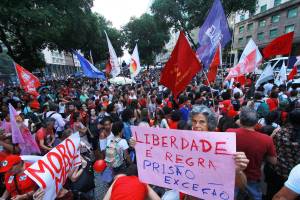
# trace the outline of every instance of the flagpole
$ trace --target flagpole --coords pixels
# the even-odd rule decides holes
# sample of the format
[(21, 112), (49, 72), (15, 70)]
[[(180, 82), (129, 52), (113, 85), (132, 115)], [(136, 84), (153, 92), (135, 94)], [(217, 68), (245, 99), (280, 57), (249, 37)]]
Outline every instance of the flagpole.
[(212, 96), (213, 102), (213, 107), (215, 111), (215, 107), (214, 96), (212, 90), (212, 88), (207, 76), (207, 75), (203, 70), (203, 73), (210, 88), (210, 92)]
[(19, 74), (18, 73), (16, 68), (16, 64), (13, 60), (13, 63), (16, 75), (17, 78), (20, 86), (22, 89), (20, 82)]
[(92, 54), (91, 49), (89, 53), (90, 53), (90, 59), (92, 64), (94, 65), (93, 57)]

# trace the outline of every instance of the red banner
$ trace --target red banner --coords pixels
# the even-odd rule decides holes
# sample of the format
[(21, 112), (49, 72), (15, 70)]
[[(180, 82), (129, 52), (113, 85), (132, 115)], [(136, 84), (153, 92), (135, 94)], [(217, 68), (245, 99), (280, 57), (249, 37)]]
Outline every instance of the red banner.
[(276, 55), (287, 55), (291, 52), (294, 33), (295, 32), (292, 32), (288, 33), (276, 38), (269, 43), (263, 50), (263, 55), (266, 59)]
[(179, 38), (173, 51), (170, 57), (163, 70), (162, 70), (160, 82), (163, 85), (167, 87), (172, 91), (175, 98), (182, 92), (196, 74), (198, 72), (202, 69), (202, 66), (197, 58), (195, 53), (190, 46), (183, 32), (180, 32)]
[(26, 92), (35, 96), (37, 96), (40, 94), (36, 91), (36, 87), (37, 88), (41, 85), (39, 79), (27, 70), (21, 66), (19, 64), (15, 63), (16, 70), (19, 81), (21, 86), (25, 91)]

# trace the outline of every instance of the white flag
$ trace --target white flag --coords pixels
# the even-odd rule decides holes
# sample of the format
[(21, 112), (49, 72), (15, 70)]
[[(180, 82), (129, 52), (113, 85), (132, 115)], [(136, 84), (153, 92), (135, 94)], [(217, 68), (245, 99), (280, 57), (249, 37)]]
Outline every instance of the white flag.
[(256, 64), (256, 68), (262, 61), (262, 56), (257, 46), (253, 40), (252, 37), (247, 44), (240, 58), (239, 63), (245, 62), (244, 61), (249, 54), (251, 54), (251, 52), (253, 52), (254, 49), (256, 52), (256, 58), (255, 62)]
[(257, 67), (261, 64), (262, 60), (262, 56), (257, 46), (253, 40), (251, 39), (250, 39), (245, 48), (242, 54), (238, 63), (235, 67), (231, 68), (228, 75), (225, 80), (229, 80), (232, 78), (233, 78), (246, 74), (254, 72)]
[(110, 57), (110, 61), (111, 67), (112, 67), (111, 72), (110, 74), (114, 77), (115, 77), (120, 74), (120, 67), (116, 53), (106, 32), (105, 33), (108, 45)]
[(283, 61), (283, 64), (274, 82), (277, 86), (279, 86), (285, 83), (286, 79), (287, 81), (286, 67)]
[(130, 70), (131, 78), (132, 79), (136, 76), (137, 76), (141, 69), (139, 56), (137, 44), (136, 45), (133, 52), (131, 56), (130, 66)]
[(262, 73), (259, 78), (256, 82), (255, 87), (258, 88), (261, 84), (265, 82), (273, 79), (274, 78), (273, 69), (270, 63), (268, 63), (268, 64)]

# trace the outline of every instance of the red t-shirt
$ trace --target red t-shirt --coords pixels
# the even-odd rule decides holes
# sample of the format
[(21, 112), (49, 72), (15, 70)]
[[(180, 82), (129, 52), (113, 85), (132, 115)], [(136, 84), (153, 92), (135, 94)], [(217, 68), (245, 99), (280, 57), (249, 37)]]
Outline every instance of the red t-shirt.
[(40, 147), (39, 141), (42, 140), (44, 140), (44, 144), (47, 146), (51, 141), (51, 135), (54, 135), (54, 132), (52, 131), (48, 131), (44, 128), (43, 127), (39, 129), (36, 133), (36, 139), (37, 143), (39, 146)]
[(168, 125), (170, 129), (177, 129), (178, 124), (179, 123), (170, 119), (166, 122), (168, 122)]
[[(7, 190), (10, 195), (10, 197), (15, 197), (16, 195), (20, 195), (25, 194), (34, 190), (37, 189), (37, 185), (23, 172), (22, 174), (18, 175), (13, 175), (8, 172), (5, 175), (5, 185)], [(25, 168), (27, 168), (32, 164), (27, 163), (25, 163)], [(17, 187), (16, 187), (15, 183), (17, 183)]]
[(266, 100), (267, 105), (268, 103), (269, 109), (270, 111), (274, 111), (275, 110), (278, 108), (278, 102), (279, 104), (278, 99), (270, 98)]
[(248, 181), (259, 181), (261, 178), (261, 166), (263, 161), (266, 156), (275, 157), (276, 153), (275, 146), (271, 137), (267, 135), (263, 134), (259, 132), (248, 130), (244, 128), (239, 128), (235, 129), (228, 129), (227, 132), (236, 132), (237, 151), (240, 152), (245, 152), (245, 153), (247, 157), (250, 161), (245, 171)]
[(143, 107), (147, 107), (147, 100), (144, 98), (143, 98), (139, 100), (139, 104)]

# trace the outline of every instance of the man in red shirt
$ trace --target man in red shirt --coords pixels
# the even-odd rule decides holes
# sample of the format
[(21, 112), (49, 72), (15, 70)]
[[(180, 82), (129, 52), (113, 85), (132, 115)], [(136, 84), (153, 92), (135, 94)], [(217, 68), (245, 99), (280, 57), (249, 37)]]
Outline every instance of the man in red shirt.
[(24, 172), (30, 165), (29, 163), (25, 163), (22, 161), (20, 156), (14, 155), (10, 155), (1, 161), (0, 173), (5, 173), (4, 177), (6, 190), (2, 195), (0, 199), (8, 199), (9, 196), (10, 198), (11, 199), (32, 199), (33, 193), (37, 190), (37, 186)]
[(232, 129), (228, 129), (227, 132), (235, 132), (237, 141), (237, 152), (245, 152), (246, 156), (250, 161), (245, 171), (247, 178), (248, 182), (246, 188), (254, 200), (262, 200), (262, 193), (260, 184), (261, 176), (261, 167), (264, 159), (274, 165), (276, 164), (277, 160), (275, 147), (272, 138), (269, 136), (255, 131), (254, 128), (257, 123), (258, 119), (256, 111), (248, 107), (242, 107), (240, 114), (240, 122), (241, 128)]
[(46, 118), (44, 127), (42, 127), (38, 130), (36, 134), (36, 138), (37, 144), (38, 144), (42, 154), (44, 155), (51, 150), (54, 142), (55, 141), (54, 128), (55, 119), (53, 118)]

